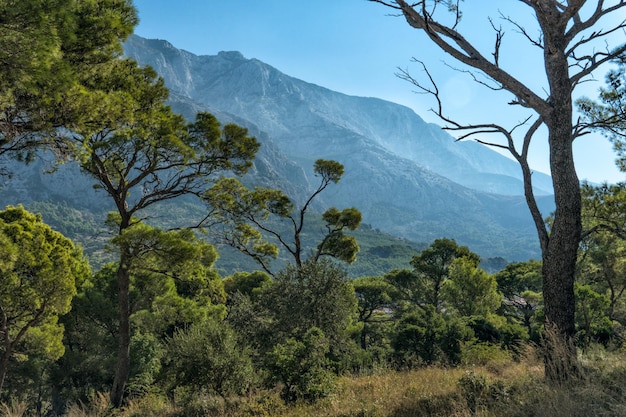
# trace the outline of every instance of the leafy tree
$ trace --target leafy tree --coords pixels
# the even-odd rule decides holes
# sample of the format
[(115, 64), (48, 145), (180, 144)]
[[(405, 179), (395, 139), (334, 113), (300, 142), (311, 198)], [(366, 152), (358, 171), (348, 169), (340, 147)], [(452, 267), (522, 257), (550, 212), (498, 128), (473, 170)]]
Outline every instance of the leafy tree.
[(504, 299), (500, 309), (501, 313), (508, 317), (520, 322), (526, 329), (530, 337), (537, 336), (537, 329), (536, 316), (541, 304), (541, 266), (540, 262), (531, 260), (526, 262), (508, 264), (502, 271), (494, 274), (498, 285), (498, 289), (503, 295)]
[(118, 333), (117, 290), (116, 265), (112, 263), (105, 265), (88, 279), (83, 282), (72, 302), (72, 310), (60, 319), (65, 329), (64, 337), (65, 355), (57, 361), (51, 372), (50, 379), (53, 383), (54, 396), (63, 400), (60, 404), (54, 404), (54, 411), (58, 414), (63, 414), (65, 402), (86, 402), (98, 392), (106, 392), (112, 385), (116, 360), (116, 350)]
[[(495, 37), (495, 48), (487, 55), (461, 33), (461, 1), (427, 1), (407, 2), (403, 0), (371, 0), (397, 10), (410, 26), (424, 34), (427, 40), (465, 67), (461, 69), (482, 85), (495, 90), (502, 90), (514, 95), (510, 103), (535, 114), (520, 118), (526, 121), (509, 128), (492, 122), (468, 124), (456, 121), (446, 113), (433, 76), (422, 63), (427, 76), (425, 84), (404, 71), (402, 75), (421, 91), (432, 94), (438, 102), (435, 111), (447, 124), (449, 129), (462, 132), (460, 139), (478, 135), (496, 134), (503, 138), (503, 142), (479, 140), (484, 143), (508, 150), (522, 168), (526, 200), (536, 227), (542, 252), (543, 291), (546, 323), (556, 330), (555, 337), (546, 342), (546, 372), (550, 379), (566, 379), (577, 373), (577, 362), (573, 339), (575, 332), (575, 305), (574, 284), (578, 248), (581, 237), (581, 193), (573, 156), (573, 140), (589, 132), (590, 125), (580, 120), (573, 122), (573, 97), (576, 87), (589, 78), (605, 64), (626, 51), (626, 46), (619, 37), (611, 38), (613, 33), (626, 27), (620, 18), (614, 25), (610, 23), (611, 17), (619, 15), (626, 3), (620, 2), (613, 3), (578, 1), (521, 1), (535, 16), (531, 23), (537, 25), (531, 30), (501, 12), (502, 19), (540, 51), (546, 78), (534, 91), (536, 80), (532, 79), (525, 83), (501, 66), (500, 56), (502, 51), (504, 30), (491, 21)], [(553, 179), (556, 210), (550, 232), (547, 228), (533, 192), (531, 170), (528, 163), (528, 152), (532, 139), (538, 136), (545, 137), (549, 148), (550, 171)], [(544, 126), (547, 135), (539, 128)], [(533, 36), (536, 27), (538, 35)]]
[(30, 152), (34, 146), (49, 145), (62, 156), (69, 145), (64, 139), (61, 127), (71, 128), (84, 121), (88, 116), (74, 110), (75, 94), (88, 94), (84, 81), (93, 74), (94, 65), (117, 59), (122, 53), (121, 42), (130, 35), (137, 20), (136, 11), (129, 0), (100, 0), (77, 2), (69, 0), (8, 0), (0, 3), (0, 60), (3, 64), (0, 69), (0, 155), (9, 152)]
[(320, 329), (331, 344), (337, 347), (343, 343), (347, 336), (347, 329), (352, 325), (356, 309), (356, 300), (353, 287), (345, 272), (326, 258), (316, 262), (310, 258), (300, 266), (289, 265), (277, 274), (272, 284), (266, 287), (262, 293), (259, 301), (263, 306), (270, 321), (274, 340), (283, 341), (290, 337), (300, 338), (313, 327)]
[(261, 271), (256, 271), (252, 272), (237, 272), (230, 276), (229, 276), (224, 279), (224, 289), (229, 297), (233, 296), (238, 292), (243, 295), (254, 298), (260, 293), (263, 287), (271, 282), (269, 275)]
[(80, 250), (69, 240), (43, 223), (40, 217), (26, 211), (23, 207), (9, 207), (0, 213), (0, 252), (0, 320), (0, 393), (3, 387), (11, 359), (18, 357), (27, 358), (30, 353), (40, 353), (49, 358), (56, 359), (63, 355), (64, 350), (62, 342), (63, 328), (58, 322), (58, 316), (67, 313), (70, 309), (72, 297), (76, 294), (76, 285), (81, 283), (89, 274), (89, 267)]
[(465, 246), (458, 246), (454, 240), (443, 238), (436, 240), (427, 248), (412, 258), (411, 263), (414, 271), (396, 271), (388, 274), (386, 278), (401, 292), (404, 299), (411, 302), (424, 309), (428, 306), (433, 306), (437, 312), (442, 310), (442, 299), (441, 292), (445, 281), (449, 279), (449, 269), (455, 259), (461, 257), (466, 257), (476, 264), (480, 263), (480, 258)]
[(493, 275), (488, 274), (477, 266), (474, 260), (465, 257), (461, 257), (454, 260), (450, 266), (449, 273), (450, 277), (446, 282), (443, 288), (443, 295), (447, 306), (455, 310), (462, 316), (481, 316), (485, 317), (497, 310), (501, 303), (502, 296), (497, 290), (497, 283)]
[[(219, 181), (206, 193), (205, 198), (210, 208), (210, 230), (217, 239), (251, 257), (259, 263), (263, 270), (273, 276), (269, 262), (279, 255), (279, 247), (287, 251), (298, 267), (303, 265), (305, 248), (302, 239), (305, 222), (305, 216), (314, 198), (332, 183), (337, 183), (342, 177), (344, 170), (343, 165), (335, 161), (319, 159), (314, 163), (314, 173), (321, 178), (319, 185), (300, 209), (296, 210), (293, 202), (281, 191), (256, 186), (252, 191), (233, 178), (226, 178)], [(326, 224), (326, 232), (310, 257), (316, 261), (323, 256), (329, 256), (350, 263), (355, 262), (359, 247), (355, 238), (344, 234), (344, 230), (356, 230), (361, 222), (361, 213), (355, 208), (346, 208), (341, 211), (333, 207), (324, 212), (322, 217)], [(286, 233), (280, 226), (270, 223), (270, 217), (282, 221), (290, 231)], [(279, 243), (272, 243), (268, 237)]]
[(364, 277), (353, 280), (353, 285), (357, 300), (358, 306), (358, 321), (362, 323), (362, 327), (360, 337), (360, 345), (362, 349), (366, 350), (369, 344), (368, 340), (371, 335), (377, 333), (375, 328), (380, 325), (391, 321), (388, 313), (382, 310), (390, 308), (398, 295), (397, 290), (383, 277)]
[(603, 184), (596, 187), (589, 184), (583, 184), (582, 190), (583, 196), (583, 222), (585, 229), (584, 238), (581, 246), (580, 269), (580, 283), (593, 285), (596, 291), (606, 294), (609, 299), (609, 319), (617, 318), (617, 307), (623, 302), (626, 289), (626, 191), (625, 184), (619, 183), (613, 185)]
[[(198, 239), (191, 230), (165, 231), (134, 220), (131, 226), (122, 230), (111, 242), (119, 252), (126, 251), (127, 256), (120, 255), (120, 260), (126, 262), (121, 267), (118, 263), (116, 271), (118, 287), (118, 309), (119, 298), (126, 297), (127, 316), (117, 318), (119, 323), (118, 338), (125, 331), (130, 332), (131, 317), (136, 326), (160, 337), (188, 324), (205, 319), (210, 316), (221, 318), (226, 314), (224, 306), (212, 306), (212, 302), (217, 304), (226, 302), (222, 283), (213, 267), (217, 254), (213, 246)], [(111, 214), (108, 222), (119, 226), (119, 216)], [(125, 293), (120, 295), (120, 276), (123, 280)], [(130, 372), (130, 356), (124, 365), (129, 367), (126, 374), (127, 379)], [(126, 352), (130, 352), (130, 340)], [(116, 378), (119, 372), (116, 367)]]
[(268, 355), (271, 373), (274, 379), (283, 383), (282, 396), (286, 402), (293, 402), (299, 399), (311, 401), (326, 397), (332, 393), (336, 377), (330, 369), (330, 365), (326, 355), (329, 349), (328, 342), (325, 338), (324, 334), (319, 328), (313, 327), (304, 334), (301, 340), (290, 338), (283, 343), (278, 344)]
[(461, 323), (458, 318), (438, 312), (432, 305), (418, 309), (414, 308), (404, 312), (399, 317), (393, 344), (396, 355), (401, 362), (410, 365), (424, 363), (428, 364), (439, 363), (455, 365), (460, 363), (462, 350), (461, 343), (465, 340), (469, 339), (471, 330)]
[(150, 206), (185, 195), (200, 195), (217, 174), (225, 172), (246, 173), (259, 146), (254, 138), (247, 136), (247, 130), (230, 123), (222, 129), (214, 115), (199, 112), (194, 123), (187, 125), (181, 116), (173, 113), (164, 103), (168, 95), (162, 79), (158, 79), (151, 68), (139, 68), (134, 61), (120, 59), (102, 64), (99, 71), (90, 79), (89, 90), (100, 94), (78, 95), (76, 107), (91, 115), (91, 121), (78, 126), (73, 137), (77, 145), (75, 158), (80, 159), (82, 169), (97, 181), (97, 185), (111, 197), (117, 210), (117, 227), (119, 238), (115, 241), (119, 254), (118, 278), (119, 314), (120, 327), (117, 371), (111, 394), (113, 405), (120, 406), (130, 366), (130, 272), (135, 254), (129, 240), (122, 238), (126, 231), (140, 224), (134, 216)]
[(248, 350), (242, 349), (236, 333), (224, 323), (211, 320), (205, 320), (177, 330), (167, 343), (168, 352), (165, 367), (166, 382), (170, 389), (181, 387), (189, 387), (197, 391), (208, 390), (222, 396), (243, 394), (255, 383), (255, 376)]
[(609, 301), (607, 297), (594, 291), (590, 286), (577, 284), (576, 286), (577, 308), (577, 326), (579, 343), (584, 346), (588, 345), (591, 342), (599, 342), (607, 345), (611, 338), (613, 337), (612, 324), (607, 314), (607, 310), (609, 305)]
[[(213, 246), (199, 239), (188, 229), (167, 232), (140, 222), (114, 239), (114, 243), (121, 239), (126, 239), (134, 255), (130, 265), (130, 310), (131, 334), (129, 380), (127, 387), (129, 393), (139, 394), (156, 383), (166, 340), (178, 330), (208, 319), (222, 319), (226, 313), (223, 283), (213, 267), (217, 254)], [(119, 337), (119, 320), (117, 310), (117, 264), (111, 263), (106, 265), (84, 284), (74, 300), (72, 311), (61, 319), (67, 330), (64, 342), (68, 353), (59, 363), (51, 376), (58, 394), (63, 396), (67, 401), (87, 401), (92, 394), (109, 389), (113, 381), (116, 361), (116, 341)]]

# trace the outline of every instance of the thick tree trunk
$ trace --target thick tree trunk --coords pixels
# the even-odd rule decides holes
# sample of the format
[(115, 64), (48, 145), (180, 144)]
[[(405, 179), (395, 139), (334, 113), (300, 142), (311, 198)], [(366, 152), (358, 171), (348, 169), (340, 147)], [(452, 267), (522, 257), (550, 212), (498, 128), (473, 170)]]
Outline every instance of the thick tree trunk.
[(576, 373), (576, 351), (574, 342), (575, 324), (575, 307), (574, 284), (577, 256), (581, 235), (581, 201), (580, 184), (576, 172), (573, 154), (573, 134), (571, 86), (568, 61), (565, 51), (567, 44), (564, 34), (566, 29), (552, 20), (549, 25), (543, 25), (544, 35), (544, 52), (546, 72), (550, 87), (550, 113), (544, 120), (549, 132), (550, 163), (556, 209), (552, 226), (547, 244), (543, 246), (542, 260), (543, 286), (546, 332), (545, 345), (546, 375), (550, 380), (565, 380)]
[(118, 352), (116, 370), (113, 385), (109, 396), (114, 407), (121, 407), (124, 394), (129, 375), (130, 365), (130, 341), (131, 337), (130, 326), (130, 271), (128, 266), (129, 258), (127, 251), (122, 248), (121, 253), (119, 266), (117, 271), (118, 291), (119, 324), (118, 343)]

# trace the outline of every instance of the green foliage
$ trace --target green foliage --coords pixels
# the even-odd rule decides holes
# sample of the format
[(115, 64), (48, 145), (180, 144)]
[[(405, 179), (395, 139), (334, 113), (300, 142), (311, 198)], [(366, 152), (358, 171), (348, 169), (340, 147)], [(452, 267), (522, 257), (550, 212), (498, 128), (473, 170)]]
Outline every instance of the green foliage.
[(0, 331), (2, 335), (0, 362), (0, 393), (2, 388), (10, 360), (19, 357), (23, 360), (31, 354), (37, 354), (50, 359), (56, 359), (63, 355), (64, 349), (62, 342), (63, 328), (58, 322), (58, 316), (66, 313), (70, 310), (72, 297), (76, 294), (76, 286), (81, 284), (90, 274), (89, 265), (83, 257), (80, 249), (76, 248), (72, 242), (42, 222), (41, 218), (26, 211), (23, 207), (9, 207), (0, 213), (0, 250), (2, 254), (0, 264)]
[(129, 375), (128, 391), (131, 397), (139, 397), (153, 390), (157, 380), (160, 371), (165, 349), (163, 345), (154, 334), (135, 332), (132, 337), (131, 342), (131, 367)]
[(442, 294), (447, 306), (455, 310), (462, 316), (486, 316), (490, 313), (494, 312), (500, 306), (502, 296), (497, 290), (497, 283), (494, 276), (488, 274), (481, 269), (477, 267), (476, 261), (466, 257), (462, 257), (454, 260), (451, 264), (449, 270), (449, 278), (442, 287)]
[(593, 342), (607, 345), (613, 336), (612, 324), (607, 314), (609, 303), (609, 299), (605, 296), (594, 291), (590, 286), (586, 285), (576, 284), (575, 288), (576, 302), (577, 336), (579, 344), (583, 346), (587, 346)]
[(317, 159), (314, 164), (314, 170), (315, 174), (322, 177), (322, 183), (324, 186), (330, 182), (336, 183), (339, 182), (344, 173), (344, 169), (343, 165), (335, 161), (331, 160)]
[(229, 276), (224, 279), (224, 289), (228, 296), (232, 298), (237, 292), (254, 299), (259, 294), (263, 287), (271, 282), (269, 275), (261, 271), (255, 271), (253, 272), (237, 272)]
[(299, 399), (311, 401), (326, 397), (333, 392), (336, 378), (330, 368), (326, 355), (329, 349), (328, 341), (320, 328), (312, 327), (303, 335), (301, 340), (296, 338), (289, 338), (283, 343), (276, 345), (268, 355), (269, 368), (273, 378), (283, 384), (282, 397), (287, 402), (294, 402)]
[(358, 319), (361, 324), (359, 340), (360, 346), (363, 350), (380, 349), (385, 352), (389, 347), (390, 329), (391, 324), (390, 309), (398, 295), (396, 289), (382, 277), (364, 277), (353, 280), (353, 286), (357, 298), (358, 308)]
[(235, 333), (226, 324), (210, 320), (195, 323), (187, 328), (178, 330), (167, 342), (167, 358), (165, 365), (166, 382), (170, 390), (180, 387), (190, 387), (199, 392), (206, 390), (223, 396), (242, 394), (255, 384), (255, 376), (248, 350), (242, 349)]
[(161, 337), (191, 323), (203, 321), (210, 316), (219, 319), (224, 318), (226, 297), (221, 279), (213, 268), (217, 253), (213, 246), (198, 238), (188, 229), (166, 232), (142, 223), (137, 223), (112, 240), (112, 243), (129, 248), (133, 255), (128, 266), (131, 273), (131, 289), (132, 321), (138, 328)]
[(432, 305), (425, 308), (404, 312), (399, 319), (393, 345), (396, 357), (405, 365), (412, 366), (422, 363), (431, 364), (436, 362), (453, 365), (460, 363), (461, 359), (461, 343), (470, 337), (469, 331), (459, 320), (436, 311)]
[[(64, 343), (65, 347), (65, 355), (57, 361), (51, 372), (50, 376), (59, 395), (71, 402), (88, 402), (96, 393), (106, 391), (112, 382), (115, 359), (116, 336), (119, 326), (116, 304), (117, 291), (116, 272), (117, 266), (109, 263), (82, 284), (72, 302), (72, 310), (60, 319), (65, 329)], [(63, 411), (56, 408), (56, 412)]]
[[(296, 206), (282, 191), (259, 187), (250, 190), (234, 178), (223, 178), (204, 194), (204, 198), (210, 210), (207, 223), (209, 231), (216, 240), (237, 250), (258, 262), (262, 269), (273, 276), (271, 261), (279, 257), (279, 248), (285, 251), (292, 258), (296, 265), (301, 265), (304, 258), (303, 232), (307, 211), (314, 198), (319, 194), (332, 182), (337, 183), (343, 174), (343, 165), (337, 162), (319, 159), (315, 162), (314, 169), (316, 175), (321, 177), (321, 182), (303, 205), (296, 211)], [(347, 208), (340, 211), (334, 207), (327, 210), (322, 216), (326, 224), (326, 232), (311, 257), (316, 260), (323, 256), (329, 256), (350, 263), (355, 262), (359, 247), (355, 238), (344, 234), (344, 230), (355, 230), (360, 226), (362, 215), (356, 208)]]
[(432, 244), (417, 255), (411, 261), (412, 270), (393, 271), (385, 277), (402, 293), (402, 298), (423, 308), (431, 305), (439, 312), (442, 307), (442, 289), (449, 276), (450, 267), (456, 258), (464, 257), (477, 266), (480, 260), (478, 256), (464, 246), (459, 247), (453, 239), (436, 239)]
[(135, 10), (129, 0), (94, 0), (79, 2), (64, 0), (10, 0), (0, 3), (0, 60), (5, 63), (0, 71), (0, 103), (2, 118), (2, 138), (0, 142), (0, 154), (9, 151), (29, 151), (34, 146), (47, 144), (63, 155), (69, 144), (58, 136), (52, 141), (46, 141), (56, 135), (58, 126), (75, 127), (84, 121), (85, 115), (74, 112), (75, 92), (86, 91), (85, 81), (93, 75), (94, 65), (117, 60), (121, 52), (121, 42), (130, 34), (137, 21)]
[(599, 99), (600, 103), (594, 101), (585, 97), (578, 100), (577, 103), (579, 109), (586, 117), (592, 128), (598, 129), (604, 133), (611, 139), (618, 158), (615, 162), (621, 171), (626, 171), (626, 82), (625, 74), (626, 64), (626, 58), (623, 54), (614, 60), (618, 64), (617, 68), (610, 71), (606, 74), (606, 87), (600, 89)]
[(498, 286), (498, 290), (503, 294), (504, 299), (499, 311), (503, 315), (511, 320), (524, 326), (529, 336), (534, 340), (538, 340), (538, 334), (540, 323), (537, 314), (542, 302), (541, 262), (531, 260), (527, 262), (509, 264), (495, 275)]
[(310, 260), (305, 261), (300, 267), (290, 265), (282, 271), (277, 274), (273, 283), (265, 288), (260, 297), (260, 302), (266, 310), (270, 318), (272, 332), (276, 340), (282, 341), (289, 337), (301, 337), (313, 327), (319, 328), (333, 345), (338, 346), (347, 336), (347, 330), (352, 323), (356, 312), (356, 301), (353, 288), (344, 271), (329, 260), (323, 259), (317, 262)]

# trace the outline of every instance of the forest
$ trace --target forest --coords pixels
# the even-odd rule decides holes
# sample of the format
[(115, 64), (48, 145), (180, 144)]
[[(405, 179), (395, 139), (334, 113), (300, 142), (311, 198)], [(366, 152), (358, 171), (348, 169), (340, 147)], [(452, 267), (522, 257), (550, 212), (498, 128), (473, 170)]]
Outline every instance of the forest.
[[(363, 222), (358, 207), (330, 208), (315, 214), (310, 208), (317, 197), (342, 179), (345, 167), (337, 160), (317, 159), (313, 168), (318, 182), (304, 201), (294, 201), (284, 191), (246, 184), (240, 178), (252, 168), (260, 143), (244, 128), (232, 123), (222, 124), (211, 113), (200, 113), (190, 122), (167, 106), (168, 90), (154, 71), (122, 57), (122, 42), (132, 33), (138, 17), (130, 0), (10, 0), (0, 2), (0, 155), (26, 164), (45, 153), (53, 156), (53, 165), (75, 162), (115, 207), (106, 219), (108, 263), (91, 263), (79, 245), (47, 225), (42, 215), (19, 206), (6, 206), (0, 213), (0, 416), (276, 416), (280, 415), (385, 416), (625, 416), (624, 383), (626, 376), (626, 184), (577, 184), (579, 211), (565, 214), (558, 200), (554, 215), (536, 222), (544, 258), (508, 264), (496, 272), (487, 272), (472, 249), (443, 236), (425, 244), (406, 265), (375, 275), (349, 276), (344, 267), (361, 255), (356, 232)], [(605, 57), (614, 64), (599, 97), (576, 102), (584, 120), (574, 129), (603, 131), (615, 145), (618, 166), (624, 171), (626, 64), (623, 46)], [(196, 222), (170, 229), (151, 223), (150, 210), (183, 199), (196, 199), (206, 210)], [(554, 282), (556, 250), (566, 250), (563, 218), (578, 220), (572, 275), (572, 328), (570, 333), (567, 314), (567, 264), (558, 283)], [(221, 277), (215, 267), (219, 243), (249, 256), (257, 267)], [(418, 22), (414, 9), (401, 0), (394, 5)], [(324, 226), (314, 242), (307, 233), (313, 222)], [(4, 168), (1, 181), (11, 181), (11, 172)], [(279, 254), (290, 261), (276, 267)]]

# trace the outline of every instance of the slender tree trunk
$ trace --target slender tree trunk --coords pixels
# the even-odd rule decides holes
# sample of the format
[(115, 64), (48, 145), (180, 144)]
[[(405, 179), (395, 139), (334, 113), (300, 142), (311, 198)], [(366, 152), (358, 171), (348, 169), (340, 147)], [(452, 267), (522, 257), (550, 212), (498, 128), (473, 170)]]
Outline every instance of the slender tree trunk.
[(8, 364), (11, 353), (11, 351), (10, 346), (5, 347), (6, 350), (0, 358), (0, 393), (2, 393), (6, 376), (8, 369)]
[(1, 325), (0, 329), (4, 335), (3, 339), (4, 351), (0, 359), (0, 394), (2, 393), (5, 380), (6, 374), (8, 370), (8, 365), (9, 359), (12, 353), (12, 348), (13, 344), (8, 329), (8, 321), (7, 316), (3, 308), (0, 305), (0, 311), (2, 318)]
[(117, 271), (118, 289), (119, 330), (118, 335), (118, 350), (116, 370), (113, 385), (109, 396), (114, 407), (121, 407), (124, 394), (129, 375), (130, 365), (130, 341), (131, 337), (130, 326), (130, 272), (128, 263), (130, 257), (126, 248), (122, 248), (121, 253), (119, 266)]

